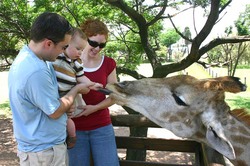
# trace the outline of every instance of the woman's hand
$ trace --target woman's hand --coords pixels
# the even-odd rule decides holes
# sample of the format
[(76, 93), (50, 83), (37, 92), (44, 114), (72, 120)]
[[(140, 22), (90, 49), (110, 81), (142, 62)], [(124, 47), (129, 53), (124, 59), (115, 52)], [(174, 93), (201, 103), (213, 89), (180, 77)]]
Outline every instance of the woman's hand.
[(74, 117), (87, 116), (97, 111), (98, 111), (98, 110), (95, 105), (86, 105), (84, 106), (80, 106), (76, 108), (80, 109), (84, 109), (82, 110), (84, 111)]

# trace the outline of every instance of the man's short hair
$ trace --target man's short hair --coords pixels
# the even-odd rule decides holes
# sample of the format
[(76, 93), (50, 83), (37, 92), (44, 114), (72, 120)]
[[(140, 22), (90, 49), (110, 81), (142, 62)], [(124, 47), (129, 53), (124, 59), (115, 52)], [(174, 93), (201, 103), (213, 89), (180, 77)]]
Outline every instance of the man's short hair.
[(51, 40), (55, 43), (57, 43), (64, 40), (65, 34), (71, 34), (72, 32), (72, 28), (69, 22), (63, 17), (56, 13), (46, 12), (43, 13), (37, 17), (32, 25), (30, 33), (30, 39), (34, 41), (35, 42), (39, 42), (45, 39), (46, 38)]

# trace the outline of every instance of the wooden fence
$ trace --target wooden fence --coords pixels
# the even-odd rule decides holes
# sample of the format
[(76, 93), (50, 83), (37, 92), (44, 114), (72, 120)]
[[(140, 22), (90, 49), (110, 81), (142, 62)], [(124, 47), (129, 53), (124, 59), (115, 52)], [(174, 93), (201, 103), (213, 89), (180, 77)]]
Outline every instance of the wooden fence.
[[(225, 162), (223, 156), (216, 151), (202, 144), (192, 140), (172, 140), (155, 138), (139, 137), (124, 137), (116, 136), (117, 146), (118, 149), (129, 149), (148, 150), (161, 151), (176, 152), (195, 153), (195, 162), (194, 166), (214, 166), (212, 165), (220, 166), (224, 166)], [(112, 122), (114, 126), (125, 127), (160, 127), (146, 118), (140, 115), (112, 115)], [(154, 162), (138, 161), (124, 160), (120, 160), (120, 166), (176, 166), (181, 164), (156, 163)], [(192, 165), (184, 165), (186, 166), (190, 166)]]

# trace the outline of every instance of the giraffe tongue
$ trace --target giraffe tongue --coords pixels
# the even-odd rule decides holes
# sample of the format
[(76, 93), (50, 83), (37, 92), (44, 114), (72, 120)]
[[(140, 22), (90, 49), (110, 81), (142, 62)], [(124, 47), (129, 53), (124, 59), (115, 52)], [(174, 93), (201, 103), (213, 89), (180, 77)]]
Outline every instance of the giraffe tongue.
[(105, 88), (100, 88), (98, 91), (105, 94), (106, 95), (110, 95), (108, 94), (112, 93), (112, 91)]

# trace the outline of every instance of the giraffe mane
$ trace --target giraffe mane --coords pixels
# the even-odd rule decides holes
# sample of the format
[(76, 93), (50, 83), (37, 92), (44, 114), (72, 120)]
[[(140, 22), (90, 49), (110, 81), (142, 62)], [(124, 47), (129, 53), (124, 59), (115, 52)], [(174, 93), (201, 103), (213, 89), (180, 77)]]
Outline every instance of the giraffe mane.
[(231, 111), (228, 112), (231, 114), (231, 115), (241, 122), (245, 124), (250, 128), (250, 112), (245, 109), (235, 109)]

